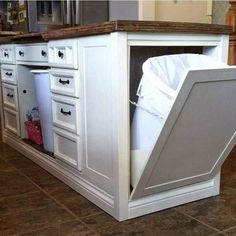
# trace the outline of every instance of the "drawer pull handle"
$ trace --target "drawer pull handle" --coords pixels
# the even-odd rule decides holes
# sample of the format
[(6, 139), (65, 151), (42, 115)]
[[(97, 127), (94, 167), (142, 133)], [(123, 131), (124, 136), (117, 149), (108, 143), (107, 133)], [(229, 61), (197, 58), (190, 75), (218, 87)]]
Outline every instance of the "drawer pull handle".
[(7, 96), (11, 98), (15, 97), (14, 96), (13, 94), (9, 94), (8, 92)]
[(69, 115), (70, 116), (71, 115), (71, 111), (69, 111), (67, 112), (63, 110), (63, 108), (61, 108), (60, 112), (65, 115)]
[(20, 51), (19, 50), (19, 55), (22, 56), (24, 56), (24, 52)]
[(68, 80), (64, 81), (66, 80), (59, 79), (59, 83), (64, 84), (62, 85), (69, 84), (70, 84), (70, 81)]
[(5, 75), (10, 76), (12, 76), (12, 73), (8, 72), (6, 72)]
[(47, 51), (41, 50), (41, 54), (44, 58), (45, 57), (47, 53), (45, 52)]
[(60, 51), (58, 51), (58, 56), (61, 58), (63, 58), (64, 54)]
[(9, 56), (9, 54), (5, 52), (4, 51), (4, 56), (7, 57)]

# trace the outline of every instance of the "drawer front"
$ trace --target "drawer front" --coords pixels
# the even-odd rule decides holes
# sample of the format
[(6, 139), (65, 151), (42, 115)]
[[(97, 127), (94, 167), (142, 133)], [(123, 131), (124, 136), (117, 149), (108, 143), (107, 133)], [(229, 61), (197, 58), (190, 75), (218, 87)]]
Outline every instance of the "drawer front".
[(49, 42), (48, 46), (49, 60), (49, 65), (53, 67), (70, 68), (78, 69), (77, 48), (77, 40), (71, 39), (73, 40), (61, 40), (53, 41)]
[(69, 97), (60, 96), (54, 95), (56, 96), (52, 96), (52, 104), (53, 124), (56, 126), (67, 130), (74, 133), (79, 134), (79, 128), (80, 124), (79, 117), (80, 108), (79, 107), (79, 103), (78, 99), (68, 98)]
[(16, 111), (10, 110), (12, 109), (4, 108), (4, 127), (8, 130), (19, 136), (20, 136), (20, 130), (19, 117), (19, 113)]
[(12, 45), (2, 45), (1, 48), (1, 63), (6, 63), (13, 64), (15, 63), (15, 59), (14, 46)]
[(80, 147), (79, 136), (75, 135), (63, 130), (56, 128), (53, 129), (54, 147), (54, 153), (55, 157), (78, 169), (80, 172), (82, 169), (82, 165)]
[(1, 78), (3, 82), (14, 84), (16, 85), (17, 84), (16, 71), (16, 66), (14, 65), (2, 65), (1, 68)]
[(40, 62), (43, 62), (47, 63), (48, 61), (48, 57), (47, 46), (45, 43), (44, 45), (40, 45), (24, 46), (16, 46), (16, 60), (19, 61)]
[(74, 97), (79, 97), (79, 72), (77, 71), (67, 70), (53, 69), (50, 71), (50, 75), (51, 91), (54, 93), (63, 94), (61, 95), (66, 95)]
[(10, 107), (11, 108), (15, 110), (18, 110), (18, 100), (17, 87), (14, 85), (7, 84), (3, 83), (2, 85), (3, 99), (4, 106)]

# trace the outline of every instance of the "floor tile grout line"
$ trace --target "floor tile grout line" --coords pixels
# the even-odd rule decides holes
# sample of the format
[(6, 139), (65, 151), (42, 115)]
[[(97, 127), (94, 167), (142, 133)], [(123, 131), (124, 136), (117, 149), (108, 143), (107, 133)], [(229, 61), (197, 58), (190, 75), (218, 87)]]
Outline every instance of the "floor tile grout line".
[(231, 227), (222, 231), (223, 233), (227, 233), (229, 231), (233, 229), (236, 229), (236, 226), (232, 226), (234, 227)]
[(197, 219), (198, 218), (193, 217), (190, 215), (177, 209), (174, 210), (177, 211), (177, 212), (182, 214), (192, 219), (193, 219), (198, 222), (208, 227), (209, 228), (210, 228), (218, 232), (218, 233), (222, 233), (222, 231), (210, 225), (209, 225), (206, 223), (202, 221)]
[[(10, 163), (11, 167), (12, 165), (13, 167), (20, 175), (25, 177), (27, 179), (35, 186), (46, 195), (55, 201), (61, 208), (65, 210), (69, 213), (74, 217), (75, 217), (75, 219), (84, 225), (95, 233), (98, 234), (96, 231), (85, 223), (74, 213), (63, 204), (55, 198), (49, 193), (42, 188), (38, 185), (29, 177), (22, 172), (21, 171), (21, 170), (16, 167), (12, 164)], [(55, 178), (57, 177), (52, 176)]]

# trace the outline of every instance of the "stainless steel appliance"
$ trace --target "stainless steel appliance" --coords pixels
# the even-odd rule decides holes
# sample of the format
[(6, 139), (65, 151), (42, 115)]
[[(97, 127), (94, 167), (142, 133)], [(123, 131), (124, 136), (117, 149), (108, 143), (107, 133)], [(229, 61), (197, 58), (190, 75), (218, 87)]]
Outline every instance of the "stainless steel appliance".
[(92, 23), (97, 23), (102, 22), (108, 20), (109, 16), (108, 0), (91, 1), (83, 0), (39, 0), (22, 0), (16, 1), (5, 1), (0, 4), (0, 8), (1, 8), (7, 12), (7, 16), (8, 28), (10, 24), (12, 30), (19, 30), (31, 32), (36, 32), (45, 31), (51, 29), (73, 26), (82, 25)]

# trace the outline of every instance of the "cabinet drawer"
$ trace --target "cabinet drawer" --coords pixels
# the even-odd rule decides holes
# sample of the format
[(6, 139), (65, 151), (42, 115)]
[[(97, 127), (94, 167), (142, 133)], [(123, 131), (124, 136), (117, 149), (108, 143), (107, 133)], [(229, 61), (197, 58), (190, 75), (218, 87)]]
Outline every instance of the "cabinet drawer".
[(3, 83), (2, 85), (3, 99), (4, 106), (7, 106), (15, 110), (18, 110), (18, 100), (17, 87), (14, 85), (7, 84)]
[(79, 73), (78, 71), (57, 69), (52, 69), (50, 72), (51, 91), (55, 93), (76, 97), (79, 97)]
[(19, 136), (20, 136), (20, 130), (19, 117), (19, 113), (16, 111), (14, 111), (10, 109), (4, 107), (4, 127), (15, 134)]
[(57, 129), (59, 128), (55, 128), (53, 129), (54, 147), (54, 153), (55, 157), (59, 159), (76, 168), (81, 171), (82, 169), (82, 165), (80, 147), (79, 136), (75, 135), (63, 130)]
[(15, 59), (14, 46), (12, 45), (2, 45), (1, 48), (1, 63), (6, 63), (13, 64), (15, 63)]
[(16, 46), (16, 60), (22, 62), (20, 61), (38, 62), (43, 62), (47, 63), (48, 62), (48, 58), (47, 45), (45, 44), (42, 44), (38, 45), (32, 45), (20, 46)]
[(16, 85), (17, 84), (16, 73), (16, 66), (14, 65), (1, 65), (1, 78), (3, 82), (14, 84)]
[(62, 96), (54, 95), (56, 96), (52, 96), (52, 105), (53, 123), (54, 125), (72, 132), (75, 133), (79, 134), (79, 128), (80, 124), (79, 119), (79, 111), (80, 113), (79, 103), (78, 99), (70, 98)]
[(49, 65), (55, 67), (68, 68), (72, 68), (76, 69), (78, 68), (77, 49), (77, 40), (73, 39), (68, 39), (70, 40), (61, 40), (53, 41), (49, 42), (48, 46), (49, 58)]

